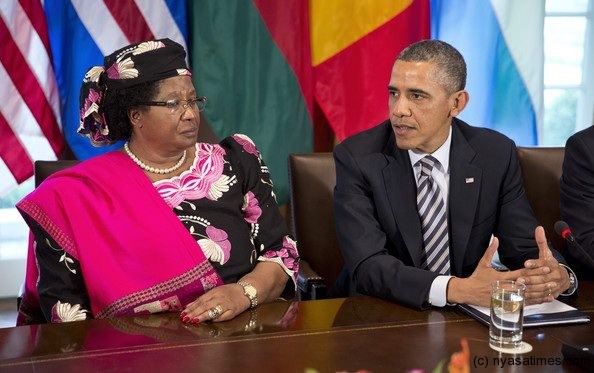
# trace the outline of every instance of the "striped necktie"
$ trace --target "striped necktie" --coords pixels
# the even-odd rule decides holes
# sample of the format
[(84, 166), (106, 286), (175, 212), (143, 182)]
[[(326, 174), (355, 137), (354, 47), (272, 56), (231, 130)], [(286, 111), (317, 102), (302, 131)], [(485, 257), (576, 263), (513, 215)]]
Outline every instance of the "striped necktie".
[(450, 274), (449, 248), (449, 238), (445, 203), (439, 186), (433, 179), (431, 175), (432, 168), (439, 162), (433, 157), (429, 155), (420, 160), (421, 170), (417, 192), (417, 204), (422, 226), (424, 252), (422, 264), (422, 268), (442, 274)]

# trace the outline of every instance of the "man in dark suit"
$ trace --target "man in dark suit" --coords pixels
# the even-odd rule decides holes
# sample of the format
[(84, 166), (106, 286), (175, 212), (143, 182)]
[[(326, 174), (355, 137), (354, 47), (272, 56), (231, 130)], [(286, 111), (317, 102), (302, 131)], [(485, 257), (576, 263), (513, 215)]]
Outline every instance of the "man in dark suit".
[(593, 278), (594, 265), (592, 263), (594, 259), (594, 125), (573, 135), (567, 140), (561, 182), (560, 206), (562, 219), (566, 221), (572, 229), (577, 241), (583, 248), (586, 254), (573, 247), (567, 247), (567, 258), (582, 278)]
[[(372, 295), (418, 308), (443, 306), (447, 303), (466, 303), (488, 306), (490, 301), (490, 284), (496, 280), (517, 280), (527, 284), (526, 301), (531, 304), (551, 301), (570, 286), (569, 274), (553, 256), (547, 245), (543, 229), (538, 224), (525, 196), (514, 142), (493, 130), (472, 127), (455, 117), (466, 107), (469, 97), (465, 90), (466, 66), (463, 57), (449, 44), (435, 40), (425, 40), (410, 46), (400, 53), (393, 66), (388, 88), (389, 121), (347, 139), (336, 147), (334, 152), (337, 180), (334, 196), (334, 207), (338, 238), (348, 274), (348, 293)], [(501, 262), (513, 271), (499, 272), (490, 266), (497, 248)]]

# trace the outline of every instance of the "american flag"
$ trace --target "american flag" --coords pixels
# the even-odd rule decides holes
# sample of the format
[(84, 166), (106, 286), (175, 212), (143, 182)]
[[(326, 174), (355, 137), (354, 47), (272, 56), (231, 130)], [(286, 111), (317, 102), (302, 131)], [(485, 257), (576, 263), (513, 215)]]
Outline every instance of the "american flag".
[(149, 39), (168, 37), (186, 46), (187, 35), (186, 0), (44, 0), (0, 0), (0, 197), (33, 175), (33, 162), (40, 159), (49, 160), (58, 158), (64, 150), (66, 141), (78, 159), (85, 159), (118, 147), (93, 148), (86, 138), (77, 135), (78, 121), (78, 95), (82, 78), (89, 67), (102, 64), (104, 56), (128, 44)]
[(42, 6), (39, 0), (0, 1), (0, 69), (0, 155), (0, 195), (4, 194), (33, 175), (33, 161), (37, 159), (55, 159), (61, 154), (65, 145), (61, 130), (58, 89), (52, 67), (48, 30)]

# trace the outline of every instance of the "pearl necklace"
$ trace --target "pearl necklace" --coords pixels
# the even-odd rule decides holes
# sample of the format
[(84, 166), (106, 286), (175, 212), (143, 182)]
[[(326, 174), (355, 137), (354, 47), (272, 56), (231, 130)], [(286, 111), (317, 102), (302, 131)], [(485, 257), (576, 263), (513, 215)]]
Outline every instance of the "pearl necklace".
[(143, 169), (149, 172), (157, 174), (167, 174), (172, 172), (180, 168), (185, 161), (187, 153), (185, 149), (182, 156), (178, 162), (173, 166), (169, 168), (163, 169), (153, 167), (148, 165), (144, 163), (138, 158), (133, 154), (129, 147), (129, 143), (127, 140), (124, 144), (124, 148), (129, 157), (139, 166)]

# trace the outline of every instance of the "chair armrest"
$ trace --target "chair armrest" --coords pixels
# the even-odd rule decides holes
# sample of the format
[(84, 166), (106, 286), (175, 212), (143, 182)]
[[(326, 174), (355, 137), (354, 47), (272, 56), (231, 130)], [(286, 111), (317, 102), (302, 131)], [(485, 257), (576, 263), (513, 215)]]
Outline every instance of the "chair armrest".
[(22, 283), (17, 296), (17, 312), (20, 308), (20, 305), (22, 301), (25, 291), (25, 282)]
[(326, 297), (326, 290), (325, 279), (316, 273), (311, 267), (307, 261), (301, 259), (299, 263), (299, 270), (297, 280), (298, 296), (299, 300), (307, 300), (322, 299)]

